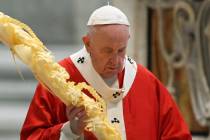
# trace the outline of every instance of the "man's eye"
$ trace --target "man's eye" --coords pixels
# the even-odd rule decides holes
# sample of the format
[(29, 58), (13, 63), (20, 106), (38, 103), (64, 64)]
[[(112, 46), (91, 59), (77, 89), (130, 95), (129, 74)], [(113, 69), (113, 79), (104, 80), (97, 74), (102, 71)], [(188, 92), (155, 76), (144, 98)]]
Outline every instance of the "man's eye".
[(125, 51), (125, 48), (121, 49), (118, 51), (120, 53)]
[(103, 52), (110, 54), (108, 53), (112, 53), (112, 50), (108, 49), (107, 49)]

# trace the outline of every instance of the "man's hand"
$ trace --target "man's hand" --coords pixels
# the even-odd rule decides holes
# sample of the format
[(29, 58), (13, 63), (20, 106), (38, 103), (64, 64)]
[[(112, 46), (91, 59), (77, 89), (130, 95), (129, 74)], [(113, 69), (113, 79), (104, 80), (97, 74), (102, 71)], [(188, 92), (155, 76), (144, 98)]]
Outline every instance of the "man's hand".
[(85, 110), (85, 108), (84, 107), (80, 107), (70, 106), (71, 107), (67, 107), (66, 112), (67, 118), (69, 119), (70, 123), (70, 127), (73, 133), (77, 135), (81, 135), (83, 132), (86, 125), (86, 123), (84, 122), (87, 117)]

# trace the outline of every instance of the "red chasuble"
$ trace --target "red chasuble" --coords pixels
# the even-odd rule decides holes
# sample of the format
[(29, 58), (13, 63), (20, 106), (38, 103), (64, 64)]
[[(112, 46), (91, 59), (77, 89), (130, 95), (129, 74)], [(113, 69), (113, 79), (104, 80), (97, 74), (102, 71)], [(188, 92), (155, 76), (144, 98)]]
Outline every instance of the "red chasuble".
[[(175, 103), (168, 92), (160, 82), (146, 69), (140, 65), (138, 65), (136, 75), (133, 83), (130, 89), (126, 95), (122, 100), (123, 106), (123, 110), (125, 130), (127, 140), (192, 140), (188, 129), (182, 117), (181, 116)], [(24, 123), (21, 131), (20, 138), (22, 140), (59, 140), (61, 133), (61, 129), (64, 123), (68, 121), (65, 112), (66, 107), (59, 99), (48, 92), (45, 88), (40, 85), (38, 85), (31, 103)], [(70, 80), (77, 82), (86, 82), (86, 81), (75, 66), (70, 58), (66, 58), (59, 63), (69, 72), (71, 77)], [(90, 133), (85, 132), (84, 134), (86, 140), (95, 140), (96, 138)], [(118, 76), (119, 83), (122, 83), (123, 79), (122, 73), (121, 76)]]

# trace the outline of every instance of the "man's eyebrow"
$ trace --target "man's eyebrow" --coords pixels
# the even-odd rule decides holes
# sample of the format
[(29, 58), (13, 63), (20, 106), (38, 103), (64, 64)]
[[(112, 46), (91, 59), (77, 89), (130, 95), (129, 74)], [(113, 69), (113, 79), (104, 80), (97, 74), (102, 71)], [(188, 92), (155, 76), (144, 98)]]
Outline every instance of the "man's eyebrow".
[(125, 46), (124, 46), (119, 49), (125, 49), (127, 47)]
[(109, 47), (103, 47), (102, 50), (113, 50), (113, 48)]

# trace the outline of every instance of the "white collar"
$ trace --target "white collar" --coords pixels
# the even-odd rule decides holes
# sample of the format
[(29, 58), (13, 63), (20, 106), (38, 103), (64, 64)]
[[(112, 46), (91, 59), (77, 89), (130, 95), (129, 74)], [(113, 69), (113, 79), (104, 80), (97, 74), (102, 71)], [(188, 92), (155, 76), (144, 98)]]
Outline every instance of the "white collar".
[(74, 64), (81, 74), (86, 80), (102, 97), (107, 103), (108, 101), (115, 102), (119, 102), (122, 98), (126, 96), (128, 92), (131, 87), (136, 75), (137, 67), (136, 62), (134, 61), (130, 58), (126, 56), (125, 67), (125, 71), (123, 84), (123, 88), (119, 89), (118, 79), (115, 83), (114, 83), (112, 87), (109, 87), (101, 77), (95, 70), (92, 64), (90, 56), (85, 47), (78, 52), (70, 56), (71, 59)]

